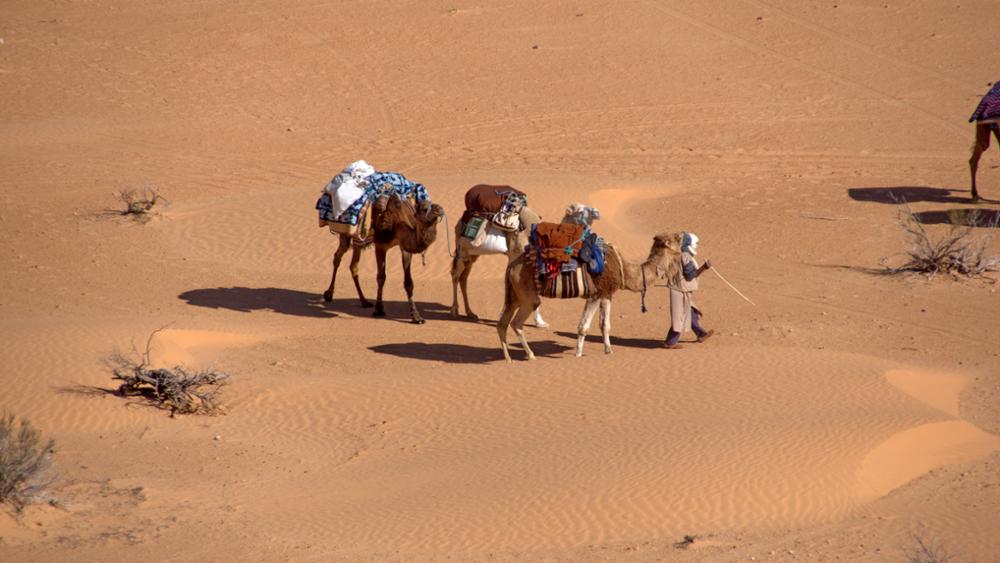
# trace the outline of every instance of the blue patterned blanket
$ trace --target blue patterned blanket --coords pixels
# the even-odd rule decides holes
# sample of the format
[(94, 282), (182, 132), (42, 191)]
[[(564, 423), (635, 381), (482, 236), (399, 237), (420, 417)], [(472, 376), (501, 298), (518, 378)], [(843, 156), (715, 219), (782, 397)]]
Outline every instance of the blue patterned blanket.
[(429, 195), (425, 186), (408, 180), (401, 174), (394, 172), (377, 172), (364, 179), (366, 187), (362, 196), (337, 217), (332, 217), (332, 205), (329, 194), (325, 194), (317, 201), (316, 208), (319, 212), (320, 218), (327, 221), (356, 225), (359, 219), (359, 215), (365, 204), (381, 195), (386, 193), (399, 195), (405, 198), (413, 197), (417, 202), (429, 200)]

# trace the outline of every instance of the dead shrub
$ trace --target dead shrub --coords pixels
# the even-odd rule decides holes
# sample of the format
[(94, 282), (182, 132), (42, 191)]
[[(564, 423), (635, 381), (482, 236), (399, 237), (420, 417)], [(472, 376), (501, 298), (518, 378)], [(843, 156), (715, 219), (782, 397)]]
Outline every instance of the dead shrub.
[(126, 355), (116, 351), (106, 359), (106, 363), (113, 372), (113, 378), (122, 382), (117, 390), (117, 394), (124, 397), (142, 397), (157, 407), (170, 410), (172, 418), (175, 414), (193, 414), (216, 415), (225, 412), (218, 395), (230, 378), (227, 374), (213, 370), (190, 371), (181, 365), (170, 368), (151, 368), (149, 359), (152, 340), (159, 329), (150, 335), (144, 352), (140, 353), (133, 347), (132, 354)]
[(934, 541), (925, 539), (922, 535), (914, 535), (913, 539), (917, 545), (909, 549), (905, 550), (906, 559), (908, 563), (945, 563), (953, 559), (953, 555), (948, 553), (940, 544)]
[(54, 440), (43, 441), (39, 432), (31, 426), (27, 420), (23, 419), (17, 424), (13, 415), (0, 416), (0, 504), (8, 504), (15, 512), (19, 512), (34, 499), (38, 497), (55, 479), (47, 475), (51, 465), (50, 454), (54, 447)]
[(998, 225), (999, 216), (986, 224), (987, 234), (978, 237), (972, 235), (973, 229), (983, 223), (977, 211), (965, 214), (952, 213), (948, 231), (938, 239), (932, 237), (906, 202), (902, 201), (902, 207), (899, 212), (898, 223), (905, 233), (910, 246), (906, 253), (908, 259), (899, 267), (886, 267), (883, 273), (891, 275), (910, 272), (924, 274), (931, 278), (940, 273), (949, 273), (956, 277), (961, 276), (994, 280), (985, 274), (1000, 271), (1000, 257), (989, 255), (988, 248)]
[(120, 211), (121, 215), (133, 218), (142, 222), (149, 220), (152, 211), (154, 207), (166, 201), (156, 188), (148, 186), (140, 189), (127, 189), (119, 191), (117, 195), (118, 199), (125, 205), (125, 209)]

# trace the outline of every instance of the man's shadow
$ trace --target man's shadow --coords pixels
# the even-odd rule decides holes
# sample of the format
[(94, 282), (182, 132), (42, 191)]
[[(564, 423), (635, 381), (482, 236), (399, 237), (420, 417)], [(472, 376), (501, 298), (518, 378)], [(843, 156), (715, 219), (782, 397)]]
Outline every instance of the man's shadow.
[[(239, 312), (268, 311), (289, 315), (316, 318), (332, 318), (343, 315), (365, 318), (372, 318), (373, 309), (362, 307), (358, 298), (342, 298), (326, 303), (320, 294), (281, 288), (218, 287), (190, 290), (177, 296), (191, 305), (219, 309), (226, 309)], [(451, 320), (450, 307), (435, 302), (415, 302), (422, 315), (426, 320)], [(410, 322), (409, 306), (406, 302), (383, 301), (387, 320)]]

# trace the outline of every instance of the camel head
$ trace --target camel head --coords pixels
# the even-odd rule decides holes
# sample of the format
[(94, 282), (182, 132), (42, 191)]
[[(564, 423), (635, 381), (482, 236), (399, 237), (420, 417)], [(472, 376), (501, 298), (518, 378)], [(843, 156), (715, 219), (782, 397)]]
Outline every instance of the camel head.
[(542, 218), (530, 208), (525, 206), (520, 209), (519, 216), (520, 224), (522, 230), (529, 229), (530, 226), (541, 222)]
[(600, 213), (596, 208), (584, 205), (580, 203), (571, 203), (566, 209), (562, 223), (568, 223), (592, 225), (593, 221), (600, 219)]
[(391, 222), (401, 223), (411, 230), (417, 230), (418, 226), (436, 226), (437, 222), (445, 215), (442, 207), (427, 200), (417, 202), (415, 206), (408, 200), (396, 194), (380, 197), (376, 202), (376, 210), (382, 209), (385, 217), (391, 218)]
[(679, 271), (680, 265), (681, 246), (683, 238), (683, 233), (661, 232), (653, 237), (653, 242), (646, 263), (654, 265), (656, 269), (656, 278), (659, 280), (671, 278)]

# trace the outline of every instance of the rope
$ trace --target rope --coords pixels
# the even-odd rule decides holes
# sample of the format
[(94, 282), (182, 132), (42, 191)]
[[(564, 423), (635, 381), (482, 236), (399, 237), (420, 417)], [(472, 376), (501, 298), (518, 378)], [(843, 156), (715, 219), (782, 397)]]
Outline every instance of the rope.
[(445, 220), (446, 226), (446, 239), (447, 245), (446, 249), (450, 257), (453, 259), (455, 258), (457, 254), (452, 254), (451, 247), (450, 232), (450, 227), (448, 217), (446, 211), (443, 215)]
[(744, 295), (734, 286), (719, 273), (714, 265), (713, 265), (711, 269), (717, 276), (742, 298), (752, 305), (757, 306), (751, 300)]

